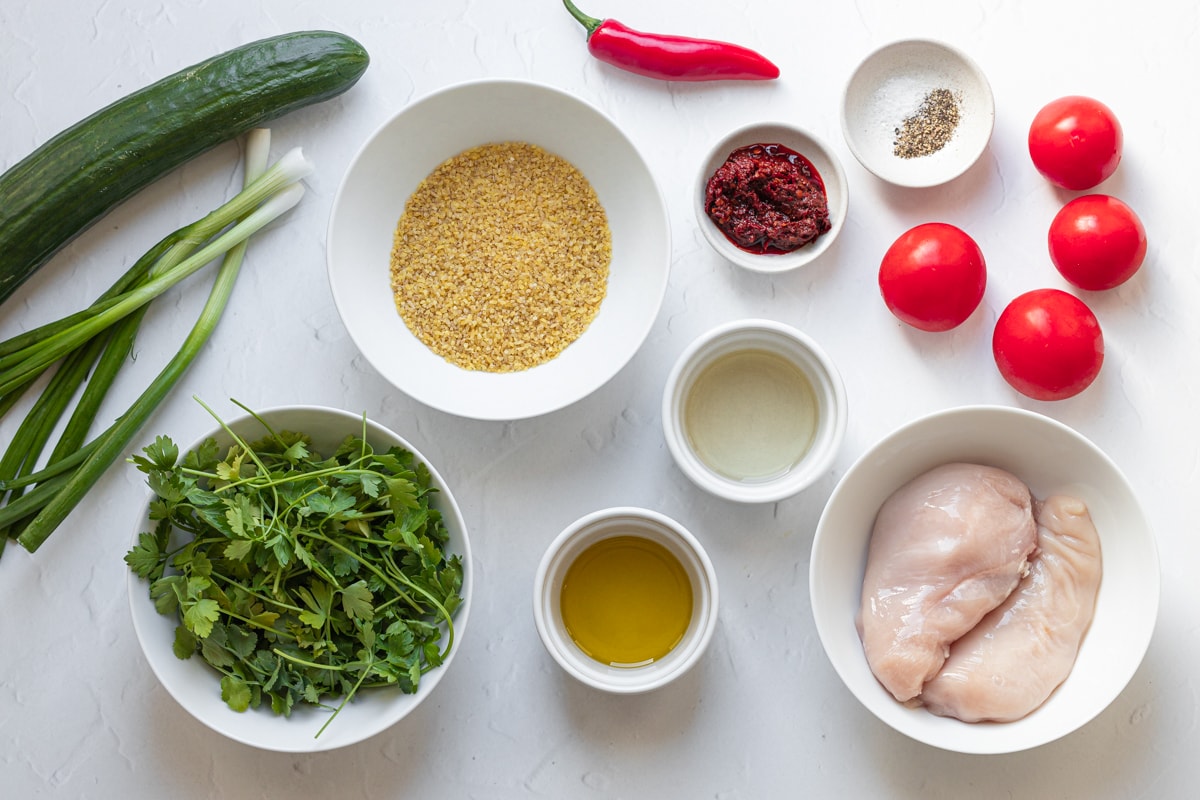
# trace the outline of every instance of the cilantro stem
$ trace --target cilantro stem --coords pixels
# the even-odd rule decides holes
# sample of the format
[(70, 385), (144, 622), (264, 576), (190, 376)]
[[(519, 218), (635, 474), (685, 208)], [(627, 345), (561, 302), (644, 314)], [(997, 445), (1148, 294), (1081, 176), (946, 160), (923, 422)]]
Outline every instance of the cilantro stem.
[(219, 576), (226, 584), (240, 589), (249, 595), (264, 602), (289, 611), (300, 613), (304, 611), (304, 608), (286, 603), (268, 595), (263, 594), (225, 575)]
[(252, 627), (270, 631), (275, 635), (295, 641), (299, 641), (299, 637), (277, 629), (271, 626), (267, 625), (225, 609), (221, 609), (221, 613), (230, 618), (238, 620)]
[(277, 648), (273, 648), (272, 652), (281, 657), (287, 660), (305, 667), (338, 672), (348, 671), (350, 665), (343, 666), (338, 665), (318, 663), (299, 658)]
[(319, 540), (347, 554), (359, 561), (390, 588), (414, 610), (420, 612), (424, 612), (423, 608), (412, 599), (410, 595), (392, 582), (387, 575), (368, 561), (362, 560), (359, 554), (341, 544), (330, 539), (319, 532), (297, 531), (302, 535)]
[[(318, 478), (336, 475), (380, 475), (379, 471), (363, 468), (357, 468), (347, 465), (342, 465), (272, 478), (264, 478), (262, 474), (244, 477), (234, 481), (230, 481), (219, 488), (218, 492), (239, 488), (245, 485), (251, 485), (257, 488), (273, 488), (299, 482), (308, 482)], [(181, 467), (181, 472), (195, 476), (216, 480), (220, 477), (212, 472)], [(238, 445), (249, 452), (250, 446), (239, 440)], [(259, 464), (260, 469), (266, 473), (271, 472), (266, 465)], [(326, 486), (322, 484), (313, 491), (318, 491)], [(351, 464), (356, 463), (362, 459), (356, 459)]]
[(346, 693), (341, 702), (329, 717), (314, 735), (314, 739), (318, 738), (324, 731), (328, 727), (357, 692), (374, 666), (374, 658), (372, 661), (361, 670), (357, 681), (350, 691)]

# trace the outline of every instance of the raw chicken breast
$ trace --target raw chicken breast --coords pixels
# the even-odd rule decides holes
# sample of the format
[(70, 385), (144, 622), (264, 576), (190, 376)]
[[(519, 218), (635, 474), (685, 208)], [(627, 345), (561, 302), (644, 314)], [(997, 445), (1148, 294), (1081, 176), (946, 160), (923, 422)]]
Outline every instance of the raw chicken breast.
[(1045, 500), (1037, 511), (1040, 542), (1029, 573), (1009, 599), (983, 619), (978, 626), (955, 643), (939, 675), (926, 684), (921, 700), (932, 712), (970, 722), (1018, 720), (1040, 706), (1072, 670), (1081, 642), (1092, 619), (1102, 571), (1100, 541), (1085, 504), (1074, 497), (1054, 496)]
[(950, 646), (1009, 596), (1027, 570), (1027, 560), (1038, 542), (1030, 492), (1024, 483), (1006, 471), (981, 465), (954, 463), (935, 468), (895, 491), (879, 510), (872, 533), (863, 585), (858, 625), (867, 661), (878, 680), (902, 703), (919, 696), (925, 683), (940, 671)]

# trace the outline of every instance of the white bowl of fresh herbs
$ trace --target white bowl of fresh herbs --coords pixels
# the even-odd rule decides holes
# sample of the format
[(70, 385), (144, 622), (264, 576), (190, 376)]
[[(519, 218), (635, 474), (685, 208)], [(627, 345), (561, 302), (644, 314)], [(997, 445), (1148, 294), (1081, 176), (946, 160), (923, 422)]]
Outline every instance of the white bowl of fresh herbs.
[(408, 715), (435, 689), (460, 646), (471, 599), (470, 547), (462, 515), (444, 481), (424, 457), (396, 433), (357, 414), (315, 406), (290, 406), (249, 414), (219, 426), (184, 452), (162, 435), (131, 460), (146, 474), (152, 497), (140, 512), (135, 543), (126, 557), (134, 627), (150, 666), (168, 693), (201, 723), (238, 742), (280, 752), (314, 752), (344, 747), (377, 734)]

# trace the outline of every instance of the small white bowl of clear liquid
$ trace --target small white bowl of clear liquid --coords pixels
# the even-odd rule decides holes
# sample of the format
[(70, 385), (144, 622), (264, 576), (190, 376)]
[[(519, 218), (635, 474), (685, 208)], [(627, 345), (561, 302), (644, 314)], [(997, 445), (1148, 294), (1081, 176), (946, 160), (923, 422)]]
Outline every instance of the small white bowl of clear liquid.
[(844, 384), (833, 362), (814, 340), (791, 326), (761, 318), (724, 323), (697, 338), (683, 351), (669, 375), (663, 397), (662, 416), (666, 443), (678, 467), (698, 486), (719, 497), (745, 503), (777, 502), (799, 493), (822, 477), (831, 467), (844, 438), (848, 418)]

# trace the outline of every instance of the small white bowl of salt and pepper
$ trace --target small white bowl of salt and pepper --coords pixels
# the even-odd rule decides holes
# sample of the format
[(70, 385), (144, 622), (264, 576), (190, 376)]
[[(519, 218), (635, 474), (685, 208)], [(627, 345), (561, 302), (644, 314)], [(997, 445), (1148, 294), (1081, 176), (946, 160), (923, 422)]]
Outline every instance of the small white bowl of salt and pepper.
[(995, 114), (993, 94), (986, 77), (975, 62), (954, 47), (932, 40), (914, 39), (890, 43), (869, 54), (851, 76), (844, 91), (841, 118), (843, 132), (849, 149), (866, 169), (887, 182), (903, 187), (929, 187), (943, 184), (965, 173), (985, 151), (993, 130)]

